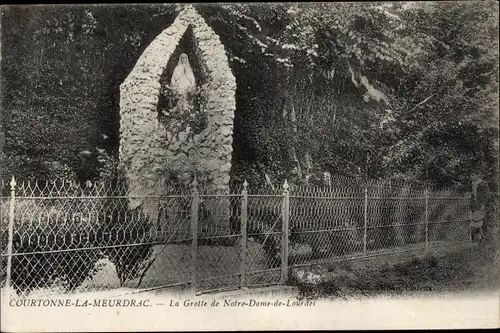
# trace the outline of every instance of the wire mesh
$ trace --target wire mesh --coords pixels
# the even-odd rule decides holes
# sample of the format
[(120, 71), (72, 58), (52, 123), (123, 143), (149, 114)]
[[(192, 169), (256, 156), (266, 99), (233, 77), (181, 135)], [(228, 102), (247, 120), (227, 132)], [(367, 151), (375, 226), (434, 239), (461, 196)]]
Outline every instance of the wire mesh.
[(299, 187), (291, 190), (290, 202), (289, 265), (294, 266), (329, 261), (335, 259), (363, 257), (379, 254), (395, 253), (458, 242), (468, 241), (468, 198), (449, 191), (436, 192), (434, 196), (426, 198), (426, 192), (422, 187), (404, 188), (376, 184), (365, 188), (358, 185), (347, 187)]
[[(290, 186), (288, 198), (280, 187), (256, 189), (234, 186), (230, 189), (226, 187), (160, 186), (161, 191), (154, 195), (132, 195), (124, 184), (77, 184), (73, 182), (22, 182), (15, 188), (11, 284), (23, 295), (35, 292), (42, 296), (48, 293), (114, 289), (119, 287), (150, 288), (192, 284), (194, 278), (197, 291), (206, 291), (240, 287), (244, 277), (247, 287), (282, 283), (283, 265), (296, 266), (406, 251), (470, 241), (469, 199), (452, 191), (426, 193), (422, 188), (395, 187), (384, 184), (361, 184), (336, 182), (333, 186)], [(0, 203), (0, 216), (2, 244), (1, 279), (4, 284), (6, 273), (10, 194), (10, 187), (3, 182)], [(286, 218), (289, 226), (286, 235), (283, 228)], [(288, 249), (284, 249), (284, 240), (288, 240)], [(242, 221), (247, 228), (241, 230)]]
[(2, 254), (0, 264), (0, 280), (1, 282), (0, 287), (4, 287), (6, 279), (7, 273), (7, 256), (4, 255), (7, 253), (8, 239), (8, 233), (9, 211), (9, 207), (8, 202), (10, 198), (2, 196), (0, 198), (0, 222), (2, 227), (0, 232), (1, 232), (0, 236), (1, 238), (0, 245)]
[(470, 204), (468, 198), (460, 197), (454, 197), (434, 196), (429, 199), (429, 210), (428, 237), (429, 241), (432, 245), (441, 243), (464, 242), (470, 240), (470, 220), (469, 216), (470, 212)]
[(359, 251), (362, 243), (363, 213), (363, 204), (362, 189), (354, 188), (332, 188), (314, 192), (300, 191), (298, 196), (294, 191), (290, 197), (290, 233), (289, 242), (290, 246), (289, 253), (291, 266), (327, 260), (336, 256), (353, 254)]
[(246, 251), (245, 263), (246, 277), (248, 286), (254, 286), (279, 283), (281, 279), (282, 245), (283, 195), (248, 195), (248, 211), (247, 234), (248, 239)]
[(239, 198), (239, 194), (216, 194), (206, 195), (199, 195), (198, 234), (198, 240), (196, 250), (197, 261), (196, 274), (196, 289), (201, 292), (225, 288), (237, 288), (240, 284), (240, 240), (241, 236), (238, 230), (232, 227), (231, 221), (240, 219), (237, 211), (231, 209), (234, 202)]
[(373, 188), (367, 190), (367, 251), (374, 250), (396, 248), (402, 248), (425, 242), (425, 210), (426, 201), (424, 192), (420, 190), (414, 190), (407, 188)]
[[(71, 184), (67, 188), (45, 186), (41, 188), (37, 183), (19, 186), (24, 197), (16, 197), (13, 236), (11, 284), (21, 294), (28, 294), (35, 291), (40, 295), (55, 292), (75, 292), (110, 289), (123, 286), (139, 288), (146, 288), (190, 282), (190, 263), (189, 248), (185, 243), (190, 241), (189, 216), (185, 208), (190, 206), (191, 197), (183, 195), (175, 196), (141, 197), (139, 207), (131, 209), (129, 203), (133, 198), (129, 196), (107, 196), (117, 189), (100, 189), (94, 185), (93, 192), (81, 192)], [(2, 238), (8, 229), (8, 201), (2, 199)], [(2, 272), (7, 257), (5, 248), (2, 248)]]

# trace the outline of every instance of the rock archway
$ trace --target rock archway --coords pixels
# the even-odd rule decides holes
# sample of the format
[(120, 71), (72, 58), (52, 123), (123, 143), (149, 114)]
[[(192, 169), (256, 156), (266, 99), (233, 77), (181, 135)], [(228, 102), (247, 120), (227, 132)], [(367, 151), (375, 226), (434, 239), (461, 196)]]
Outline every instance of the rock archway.
[[(164, 192), (168, 182), (165, 178), (165, 173), (171, 171), (185, 178), (179, 177), (181, 182), (190, 182), (192, 174), (202, 174), (205, 178), (200, 182), (207, 187), (216, 190), (227, 190), (229, 185), (229, 172), (231, 167), (232, 141), (236, 83), (230, 68), (225, 50), (219, 38), (192, 6), (186, 5), (171, 25), (157, 36), (145, 50), (128, 76), (120, 87), (120, 146), (119, 150), (120, 166), (130, 191), (130, 203), (133, 208), (141, 204), (141, 200), (132, 198)], [(202, 89), (206, 94), (199, 110), (207, 116), (202, 132), (190, 135), (184, 130), (174, 134), (173, 140), (169, 128), (161, 123), (158, 111), (158, 105), (161, 94), (161, 80), (172, 57), (178, 50), (179, 43), (188, 30), (192, 36), (193, 49), (203, 77)]]

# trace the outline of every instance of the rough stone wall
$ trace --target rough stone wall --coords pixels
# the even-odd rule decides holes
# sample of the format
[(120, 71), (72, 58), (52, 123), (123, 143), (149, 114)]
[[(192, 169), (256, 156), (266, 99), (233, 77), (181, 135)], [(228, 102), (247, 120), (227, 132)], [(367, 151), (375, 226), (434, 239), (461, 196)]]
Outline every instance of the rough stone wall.
[[(142, 202), (131, 197), (149, 195), (163, 192), (166, 185), (162, 183), (166, 168), (187, 174), (193, 173), (193, 166), (208, 175), (208, 187), (214, 189), (228, 189), (232, 150), (232, 141), (236, 83), (230, 68), (224, 47), (219, 38), (192, 6), (187, 5), (179, 14), (174, 23), (160, 34), (145, 50), (129, 75), (120, 87), (120, 164), (129, 187), (132, 209)], [(202, 70), (207, 82), (203, 88), (209, 94), (206, 103), (200, 107), (207, 116), (207, 127), (199, 134), (192, 136), (184, 132), (178, 133), (177, 139), (167, 142), (170, 135), (158, 120), (157, 107), (160, 95), (160, 78), (177, 46), (189, 25), (193, 29), (196, 54), (202, 65)]]

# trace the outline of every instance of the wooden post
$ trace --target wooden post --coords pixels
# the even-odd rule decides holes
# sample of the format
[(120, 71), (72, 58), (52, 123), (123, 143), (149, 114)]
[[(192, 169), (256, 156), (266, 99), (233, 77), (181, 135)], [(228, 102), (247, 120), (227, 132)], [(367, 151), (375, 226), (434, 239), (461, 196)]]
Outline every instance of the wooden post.
[(8, 239), (7, 257), (6, 278), (6, 285), (7, 289), (10, 289), (11, 285), (12, 258), (13, 246), (13, 228), (14, 224), (15, 204), (15, 193), (16, 181), (13, 175), (10, 184), (11, 193), (10, 197), (9, 214)]
[(367, 235), (368, 215), (368, 191), (367, 187), (365, 187), (364, 192), (364, 228), (363, 241), (363, 254), (366, 255), (367, 253)]
[(192, 235), (191, 254), (191, 262), (192, 266), (191, 277), (191, 286), (193, 294), (196, 294), (197, 265), (197, 253), (198, 231), (198, 222), (199, 200), (199, 194), (197, 186), (198, 186), (197, 181), (195, 176), (192, 186), (192, 194), (191, 217), (191, 231)]
[(284, 191), (283, 192), (283, 211), (282, 240), (282, 262), (281, 264), (282, 268), (282, 272), (281, 281), (283, 284), (287, 282), (288, 278), (288, 250), (289, 228), (289, 190), (288, 192), (289, 186), (286, 179), (283, 186)]
[(424, 196), (425, 194), (425, 250), (427, 253), (428, 247), (428, 189), (425, 189)]
[(247, 188), (248, 184), (245, 179), (243, 186), (242, 194), (241, 211), (241, 230), (240, 228), (241, 236), (241, 253), (240, 276), (240, 280), (241, 288), (246, 288), (246, 270), (247, 248), (247, 232), (248, 210), (248, 195)]

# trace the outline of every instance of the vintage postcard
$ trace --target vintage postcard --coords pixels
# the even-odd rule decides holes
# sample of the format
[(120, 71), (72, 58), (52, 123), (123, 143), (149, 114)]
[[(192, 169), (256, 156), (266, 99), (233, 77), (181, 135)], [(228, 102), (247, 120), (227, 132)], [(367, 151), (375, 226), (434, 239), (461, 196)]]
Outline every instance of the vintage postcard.
[(0, 8), (0, 94), (1, 330), (7, 332), (45, 332), (241, 330), (311, 330), (459, 328), (498, 328), (500, 313), (498, 52), (498, 3), (491, 1), (447, 2), (217, 3), (34, 5), (5, 5)]

